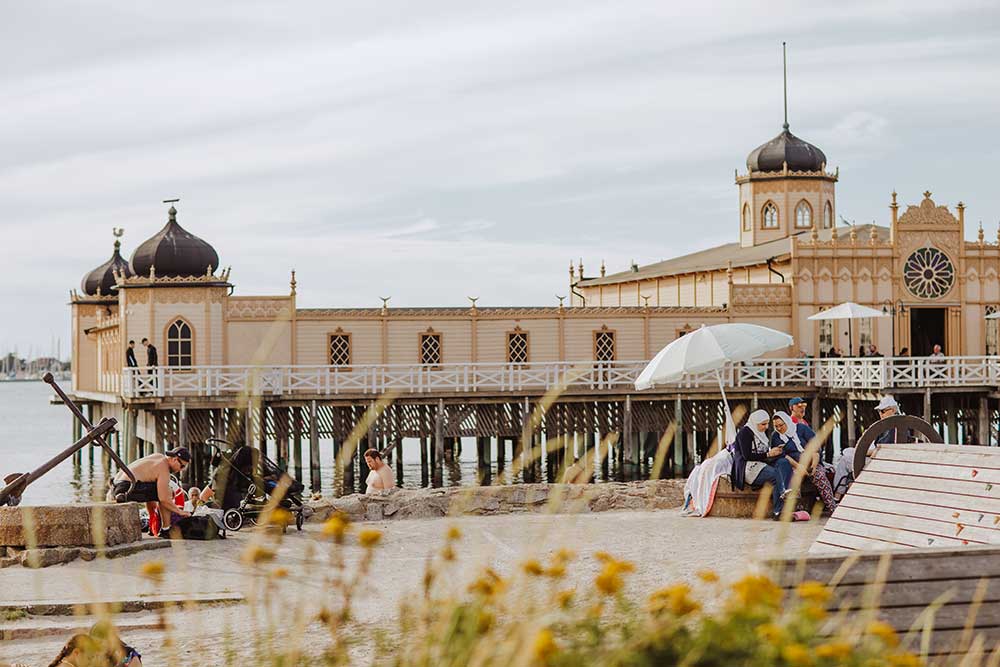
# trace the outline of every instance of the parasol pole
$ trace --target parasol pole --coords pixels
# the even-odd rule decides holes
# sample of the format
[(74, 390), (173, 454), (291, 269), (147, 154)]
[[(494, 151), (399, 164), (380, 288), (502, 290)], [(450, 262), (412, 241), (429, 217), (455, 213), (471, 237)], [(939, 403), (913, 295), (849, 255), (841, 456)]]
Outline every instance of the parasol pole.
[(724, 405), (726, 422), (724, 427), (724, 431), (722, 440), (724, 441), (720, 447), (720, 450), (734, 442), (736, 433), (735, 425), (725, 392), (721, 369), (717, 367), (716, 374)]

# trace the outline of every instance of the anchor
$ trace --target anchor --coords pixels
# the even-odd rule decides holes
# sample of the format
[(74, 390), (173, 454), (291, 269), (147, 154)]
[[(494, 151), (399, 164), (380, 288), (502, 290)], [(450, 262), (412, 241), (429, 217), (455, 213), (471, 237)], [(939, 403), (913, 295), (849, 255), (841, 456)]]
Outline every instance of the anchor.
[(86, 430), (84, 436), (31, 472), (7, 474), (3, 479), (4, 485), (0, 490), (0, 507), (7, 505), (14, 506), (19, 504), (26, 487), (88, 444), (97, 443), (105, 449), (121, 471), (125, 472), (130, 481), (128, 492), (131, 492), (137, 480), (127, 465), (107, 443), (104, 436), (114, 431), (118, 421), (114, 418), (105, 417), (95, 426), (88, 420), (80, 409), (66, 394), (58, 384), (51, 373), (46, 373), (42, 380), (49, 384)]

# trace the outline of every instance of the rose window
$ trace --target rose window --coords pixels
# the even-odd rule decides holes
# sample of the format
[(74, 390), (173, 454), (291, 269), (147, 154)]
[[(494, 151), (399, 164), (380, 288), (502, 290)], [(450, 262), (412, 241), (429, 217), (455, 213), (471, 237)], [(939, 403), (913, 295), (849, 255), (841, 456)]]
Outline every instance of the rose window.
[(928, 299), (941, 297), (948, 293), (955, 281), (955, 271), (952, 263), (943, 252), (935, 248), (925, 247), (916, 250), (908, 257), (904, 266), (903, 276), (906, 287), (916, 297)]

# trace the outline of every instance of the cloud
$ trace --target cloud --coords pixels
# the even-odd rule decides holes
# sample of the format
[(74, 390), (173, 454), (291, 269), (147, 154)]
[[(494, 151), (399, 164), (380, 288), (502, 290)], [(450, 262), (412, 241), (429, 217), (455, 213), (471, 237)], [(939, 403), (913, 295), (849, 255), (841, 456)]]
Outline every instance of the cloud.
[(232, 265), (238, 294), (284, 292), (290, 268), (298, 269), (301, 299), (309, 305), (378, 305), (378, 295), (392, 293), (394, 305), (462, 304), (469, 293), (496, 304), (547, 304), (564, 291), (569, 258), (613, 271), (735, 239), (738, 232), (737, 194), (732, 178), (750, 150), (779, 132), (782, 109), (780, 42), (789, 38), (790, 121), (796, 134), (819, 145), (841, 170), (837, 210), (860, 220), (886, 215), (887, 192), (896, 187), (902, 202), (915, 202), (928, 187), (942, 203), (967, 202), (969, 220), (997, 218), (1000, 196), (992, 184), (997, 152), (983, 138), (997, 135), (1000, 97), (996, 6), (982, 2), (846, 2), (828, 6), (779, 1), (764, 18), (757, 6), (739, 2), (694, 4), (582, 0), (489, 4), (445, 0), (344, 3), (301, 2), (289, 7), (253, 0), (235, 4), (74, 2), (37, 1), (9, 9), (0, 46), (0, 126), (4, 139), (0, 159), (1, 307), (19, 316), (0, 332), (0, 347), (69, 335), (66, 293), (111, 253), (111, 227), (125, 227), (125, 254), (165, 224), (163, 199), (180, 196), (180, 223), (216, 246), (225, 265)]

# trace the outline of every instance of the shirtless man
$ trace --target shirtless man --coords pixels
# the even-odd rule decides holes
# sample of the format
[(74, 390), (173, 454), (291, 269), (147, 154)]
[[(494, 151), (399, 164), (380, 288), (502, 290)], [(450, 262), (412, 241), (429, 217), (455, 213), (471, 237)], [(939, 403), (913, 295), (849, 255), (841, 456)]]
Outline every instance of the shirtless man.
[(396, 487), (395, 480), (392, 470), (383, 462), (381, 453), (375, 449), (368, 449), (364, 455), (365, 460), (371, 472), (369, 474), (366, 481), (366, 494), (372, 494), (376, 492), (389, 490)]
[(129, 466), (137, 481), (131, 493), (126, 494), (129, 486), (129, 480), (122, 470), (115, 475), (112, 492), (115, 502), (145, 502), (150, 514), (158, 507), (161, 518), (161, 535), (167, 535), (172, 522), (172, 515), (187, 517), (191, 514), (174, 504), (170, 484), (170, 475), (179, 473), (187, 466), (191, 459), (191, 453), (185, 448), (181, 447), (169, 450), (163, 454), (154, 453), (138, 459)]

